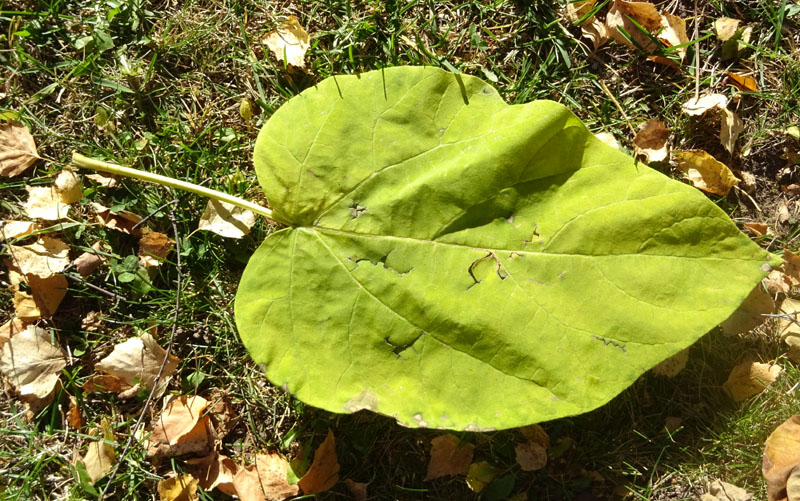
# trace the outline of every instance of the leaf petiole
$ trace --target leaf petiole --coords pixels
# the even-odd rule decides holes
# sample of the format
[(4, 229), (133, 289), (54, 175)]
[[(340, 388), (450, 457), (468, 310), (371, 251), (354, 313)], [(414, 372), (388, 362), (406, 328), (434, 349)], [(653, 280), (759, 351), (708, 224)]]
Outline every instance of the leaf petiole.
[(95, 170), (156, 183), (162, 185), (194, 193), (215, 200), (228, 203), (249, 210), (273, 220), (276, 220), (272, 210), (241, 198), (222, 192), (204, 187), (191, 183), (164, 176), (87, 157), (77, 152), (73, 152), (72, 164), (79, 168)]

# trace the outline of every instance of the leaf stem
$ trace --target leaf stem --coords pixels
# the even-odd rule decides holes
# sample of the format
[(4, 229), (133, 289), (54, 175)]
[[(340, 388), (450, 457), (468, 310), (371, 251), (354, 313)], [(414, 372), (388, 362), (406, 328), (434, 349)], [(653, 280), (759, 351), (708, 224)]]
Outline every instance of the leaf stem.
[(72, 162), (75, 167), (86, 169), (91, 169), (146, 181), (194, 193), (215, 200), (228, 203), (241, 208), (249, 210), (273, 220), (276, 220), (271, 210), (257, 204), (229, 194), (165, 176), (102, 161), (87, 157), (77, 152), (73, 152)]

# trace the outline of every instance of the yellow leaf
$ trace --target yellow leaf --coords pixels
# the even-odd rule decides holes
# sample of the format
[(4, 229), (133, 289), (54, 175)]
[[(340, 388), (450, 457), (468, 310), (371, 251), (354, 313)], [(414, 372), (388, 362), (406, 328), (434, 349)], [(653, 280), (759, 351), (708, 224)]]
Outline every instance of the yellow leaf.
[(768, 500), (773, 501), (783, 500), (787, 498), (786, 488), (788, 479), (793, 471), (800, 463), (800, 416), (796, 415), (788, 419), (774, 430), (766, 440), (762, 464), (762, 471), (767, 487)]
[(648, 2), (632, 2), (621, 0), (615, 0), (607, 16), (606, 21), (610, 36), (619, 42), (632, 48), (636, 47), (622, 35), (619, 28), (621, 28), (630, 35), (631, 39), (649, 53), (659, 47), (633, 23), (631, 19), (640, 25), (652, 34), (662, 28), (662, 17), (657, 11), (654, 5)]
[(19, 122), (14, 120), (10, 120), (5, 123), (0, 123), (0, 176), (9, 177), (19, 175), (32, 165), (39, 157), (34, 140), (26, 126)]
[(744, 129), (744, 125), (738, 114), (723, 108), (722, 113), (720, 135), (720, 141), (724, 148), (731, 154), (733, 154), (736, 142), (740, 134)]
[(30, 234), (39, 229), (38, 225), (34, 222), (28, 221), (13, 221), (7, 220), (5, 221), (0, 221), (0, 242), (9, 239), (18, 238)]
[(96, 483), (99, 479), (109, 473), (116, 462), (115, 452), (113, 447), (109, 442), (113, 442), (115, 438), (108, 421), (104, 417), (101, 421), (101, 428), (104, 438), (90, 442), (89, 446), (86, 453), (81, 460), (82, 461), (91, 480), (92, 484)]
[[(665, 12), (662, 16), (661, 21), (662, 30), (658, 32), (658, 39), (668, 47), (680, 46), (689, 42), (689, 39), (686, 33), (686, 28), (685, 21), (680, 17)], [(684, 46), (676, 49), (682, 62), (685, 58), (688, 51), (688, 46)]]
[(4, 374), (15, 388), (20, 397), (27, 401), (49, 402), (52, 397), (52, 393), (59, 379), (60, 372), (66, 365), (66, 359), (65, 352), (58, 345), (51, 344), (51, 334), (46, 330), (30, 324), (24, 331), (17, 333), (6, 342), (0, 351), (0, 373)]
[(54, 188), (59, 197), (61, 203), (69, 204), (80, 201), (83, 196), (81, 183), (79, 178), (70, 167), (67, 167), (59, 173), (54, 182)]
[(736, 33), (742, 20), (725, 17), (717, 19), (714, 23), (714, 29), (718, 39), (722, 42), (724, 42), (732, 38)]
[[(565, 7), (559, 10), (559, 13), (564, 20), (571, 24), (576, 24), (591, 11), (595, 4), (596, 0), (581, 0), (579, 1), (567, 3)], [(591, 17), (583, 22), (589, 22)]]
[(35, 243), (24, 246), (8, 245), (12, 259), (12, 264), (19, 269), (23, 275), (33, 275), (43, 278), (47, 278), (63, 271), (69, 263), (69, 247), (61, 240), (46, 235), (39, 238)]
[[(54, 314), (66, 294), (67, 286), (66, 278), (62, 275), (53, 275), (46, 278), (42, 278), (36, 275), (24, 275), (20, 273), (19, 269), (13, 266), (11, 262), (7, 260), (6, 264), (9, 269), (9, 280), (11, 284), (10, 289), (14, 291), (13, 303), (18, 317), (29, 322), (43, 318), (49, 318)], [(21, 289), (22, 284), (27, 286), (28, 292)]]
[(467, 474), (466, 482), (468, 486), (472, 491), (477, 493), (482, 491), (486, 486), (494, 480), (499, 471), (486, 461), (481, 461), (470, 465)]
[(166, 479), (158, 482), (157, 488), (159, 495), (161, 501), (192, 501), (197, 499), (197, 492), (198, 480), (190, 474), (185, 474), (179, 476)]
[(701, 150), (691, 150), (687, 151), (673, 151), (678, 160), (678, 167), (692, 183), (698, 189), (723, 196), (727, 195), (730, 189), (740, 181), (726, 165), (718, 161), (706, 152)]
[(306, 31), (299, 23), (295, 16), (290, 16), (287, 20), (280, 24), (277, 29), (269, 33), (265, 38), (263, 42), (270, 50), (279, 62), (285, 62), (293, 66), (301, 69), (305, 68), (305, 55), (310, 46), (310, 39), (309, 35)]
[(736, 73), (732, 72), (728, 72), (727, 75), (731, 80), (735, 87), (744, 92), (758, 92), (758, 87), (755, 79), (749, 76)]
[(198, 230), (210, 231), (228, 238), (241, 238), (249, 233), (250, 229), (255, 223), (255, 215), (252, 211), (235, 206), (227, 203), (210, 199), (198, 225)]
[(299, 480), (298, 485), (304, 494), (313, 494), (326, 491), (333, 487), (338, 481), (340, 468), (337, 457), (333, 432), (329, 428), (326, 438), (316, 451), (311, 466), (306, 474)]
[(60, 196), (53, 187), (49, 186), (41, 187), (33, 187), (27, 186), (28, 195), (28, 199), (24, 204), (24, 209), (29, 217), (43, 219), (49, 221), (56, 221), (66, 217), (70, 208), (69, 204), (64, 204), (61, 200)]
[(767, 387), (776, 380), (782, 370), (780, 366), (772, 364), (767, 364), (755, 362), (744, 362), (734, 367), (723, 387), (735, 402), (740, 402), (763, 391)]

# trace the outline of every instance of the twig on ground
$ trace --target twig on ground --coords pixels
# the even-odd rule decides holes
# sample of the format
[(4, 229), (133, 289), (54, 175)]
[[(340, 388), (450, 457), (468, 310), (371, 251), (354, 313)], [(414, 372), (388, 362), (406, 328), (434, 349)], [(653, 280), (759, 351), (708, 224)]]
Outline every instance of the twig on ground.
[(80, 283), (91, 289), (110, 297), (115, 300), (115, 306), (121, 301), (127, 301), (126, 297), (107, 290), (91, 283), (87, 281), (79, 275), (72, 274), (70, 273), (66, 273), (67, 269), (63, 274), (65, 277)]
[(630, 120), (624, 110), (616, 99), (602, 80), (598, 80), (601, 87), (604, 92), (611, 100), (616, 107), (620, 112), (625, 120), (632, 134), (636, 135), (636, 132), (632, 125)]
[(175, 241), (176, 263), (177, 278), (176, 279), (176, 298), (171, 331), (165, 354), (159, 369), (139, 417), (131, 430), (126, 444), (99, 497), (101, 500), (105, 499), (106, 494), (118, 472), (119, 468), (129, 451), (146, 415), (156, 390), (158, 388), (166, 363), (170, 356), (177, 330), (178, 322), (178, 318), (181, 302), (182, 278), (180, 241), (175, 216), (175, 206), (178, 202), (177, 198), (168, 203), (173, 205), (170, 211), (169, 215)]

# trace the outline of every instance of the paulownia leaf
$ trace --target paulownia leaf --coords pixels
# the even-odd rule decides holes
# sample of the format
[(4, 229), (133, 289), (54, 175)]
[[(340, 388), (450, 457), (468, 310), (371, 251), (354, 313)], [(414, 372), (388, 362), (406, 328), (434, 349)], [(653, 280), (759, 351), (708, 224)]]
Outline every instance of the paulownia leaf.
[(402, 67), (329, 79), (296, 96), (274, 114), (259, 135), (254, 152), (258, 178), (276, 214), (290, 226), (270, 235), (253, 255), (241, 281), (235, 305), (238, 330), (253, 359), (266, 367), (267, 376), (305, 402), (334, 412), (377, 411), (406, 425), (471, 430), (514, 427), (589, 411), (610, 400), (658, 362), (682, 350), (728, 317), (778, 259), (753, 244), (717, 207), (694, 188), (668, 178), (600, 142), (564, 107), (548, 100), (510, 106), (485, 81), (432, 68)]

